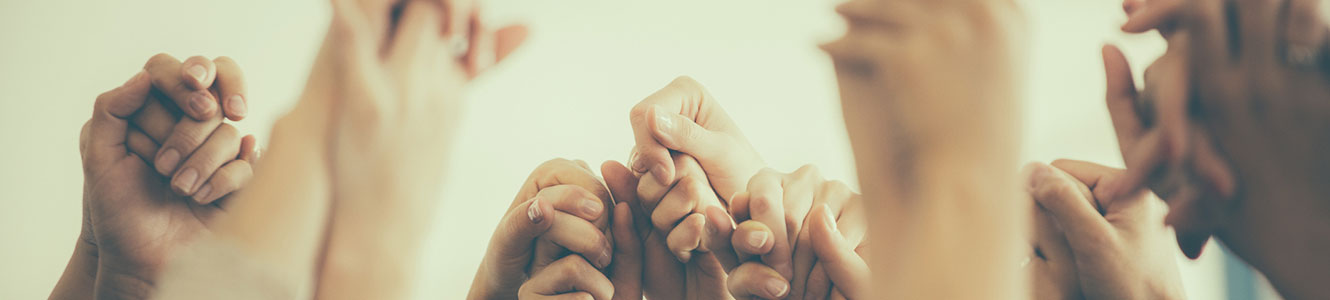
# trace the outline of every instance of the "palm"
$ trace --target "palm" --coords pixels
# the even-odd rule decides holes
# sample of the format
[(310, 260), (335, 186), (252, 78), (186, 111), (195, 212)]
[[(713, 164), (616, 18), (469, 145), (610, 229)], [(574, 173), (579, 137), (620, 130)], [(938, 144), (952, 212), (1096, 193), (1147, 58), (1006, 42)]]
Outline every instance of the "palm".
[(184, 197), (175, 195), (166, 180), (136, 156), (128, 155), (114, 162), (94, 178), (88, 178), (85, 187), (85, 203), (89, 208), (89, 217), (103, 265), (109, 263), (123, 267), (132, 267), (136, 270), (159, 270), (171, 253), (185, 245), (206, 228), (208, 216), (218, 210), (213, 206), (202, 206)]

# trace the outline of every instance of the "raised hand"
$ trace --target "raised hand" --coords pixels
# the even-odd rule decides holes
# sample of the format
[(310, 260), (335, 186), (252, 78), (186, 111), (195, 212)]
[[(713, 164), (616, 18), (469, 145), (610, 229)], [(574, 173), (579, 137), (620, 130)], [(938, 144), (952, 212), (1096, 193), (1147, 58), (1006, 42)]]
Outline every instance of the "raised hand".
[[(1031, 164), (1028, 190), (1042, 213), (1057, 223), (1040, 222), (1036, 232), (1061, 231), (1061, 236), (1041, 238), (1039, 245), (1051, 246), (1037, 249), (1030, 268), (1037, 278), (1054, 279), (1057, 274), (1063, 275), (1062, 279), (1075, 279), (1077, 287), (1072, 289), (1085, 299), (1184, 299), (1180, 277), (1174, 261), (1168, 228), (1162, 222), (1167, 211), (1164, 204), (1144, 189), (1126, 196), (1112, 195), (1105, 187), (1122, 178), (1123, 170), (1080, 161), (1059, 160), (1050, 165)], [(1049, 282), (1036, 281), (1037, 290), (1042, 290), (1039, 286)], [(1063, 296), (1075, 296), (1075, 292)]]
[[(766, 168), (749, 181), (748, 192), (737, 195), (730, 209), (740, 222), (732, 237), (732, 243), (739, 257), (745, 261), (730, 273), (729, 291), (737, 298), (786, 299), (863, 299), (868, 297), (869, 271), (863, 256), (867, 250), (864, 239), (868, 221), (860, 214), (862, 202), (858, 195), (841, 182), (825, 180), (812, 165), (806, 165), (791, 173), (781, 173)], [(771, 228), (786, 228), (774, 232)]]
[(749, 178), (766, 165), (737, 126), (723, 110), (716, 99), (708, 93), (702, 85), (689, 77), (678, 77), (665, 87), (635, 105), (630, 112), (630, 119), (636, 141), (629, 163), (631, 169), (638, 174), (650, 173), (655, 182), (671, 182), (678, 177), (670, 151), (686, 153), (691, 156), (700, 164), (717, 195), (726, 202), (734, 194), (741, 191)]
[[(609, 208), (614, 207), (608, 190), (584, 162), (556, 159), (542, 164), (534, 170), (525, 182), (491, 239), (490, 245), (473, 281), (468, 299), (510, 299), (519, 296), (519, 290), (533, 289), (525, 294), (536, 295), (553, 295), (557, 292), (583, 292), (595, 295), (597, 299), (608, 299), (613, 290), (606, 276), (598, 271), (610, 266), (614, 249), (610, 238), (606, 236), (610, 221)], [(598, 281), (582, 281), (586, 274), (582, 274), (585, 269), (595, 270)], [(580, 274), (573, 278), (556, 278), (570, 274)]]
[(641, 233), (643, 248), (643, 267), (650, 272), (643, 274), (643, 293), (650, 299), (724, 299), (729, 297), (725, 287), (726, 272), (736, 265), (736, 257), (729, 245), (729, 237), (734, 225), (722, 201), (711, 187), (701, 165), (688, 154), (674, 154), (672, 160), (677, 178), (665, 183), (658, 182), (650, 176), (643, 177), (635, 188), (640, 204), (641, 213), (636, 213), (637, 227)]
[[(241, 137), (232, 125), (220, 123), (220, 114), (214, 116), (213, 127), (195, 128), (196, 120), (183, 118), (160, 86), (173, 88), (185, 81), (178, 61), (164, 54), (151, 59), (144, 70), (123, 85), (98, 97), (93, 117), (84, 127), (79, 141), (85, 170), (84, 229), (76, 255), (92, 255), (95, 262), (95, 290), (89, 285), (82, 291), (102, 297), (144, 298), (153, 294), (158, 277), (168, 260), (179, 250), (190, 244), (212, 225), (211, 219), (224, 212), (225, 202), (212, 202), (227, 196), (244, 185), (251, 176), (251, 165), (258, 156), (253, 136)], [(185, 165), (193, 174), (177, 176), (174, 182), (188, 182), (192, 189), (172, 188), (171, 179), (157, 174), (149, 162), (158, 151), (160, 141), (193, 134), (197, 143), (175, 146), (188, 155)], [(237, 82), (243, 79), (237, 74), (214, 75), (209, 72), (208, 77), (225, 76)], [(65, 286), (63, 278), (52, 297), (59, 296)]]

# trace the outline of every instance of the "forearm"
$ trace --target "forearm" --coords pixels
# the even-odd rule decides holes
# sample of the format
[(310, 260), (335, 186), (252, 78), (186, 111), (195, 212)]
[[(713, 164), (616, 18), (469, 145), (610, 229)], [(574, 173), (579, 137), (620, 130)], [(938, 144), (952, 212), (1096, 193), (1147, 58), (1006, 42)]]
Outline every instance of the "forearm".
[(93, 291), (95, 286), (98, 258), (95, 245), (88, 242), (91, 237), (80, 235), (67, 266), (49, 297), (51, 299), (94, 299)]

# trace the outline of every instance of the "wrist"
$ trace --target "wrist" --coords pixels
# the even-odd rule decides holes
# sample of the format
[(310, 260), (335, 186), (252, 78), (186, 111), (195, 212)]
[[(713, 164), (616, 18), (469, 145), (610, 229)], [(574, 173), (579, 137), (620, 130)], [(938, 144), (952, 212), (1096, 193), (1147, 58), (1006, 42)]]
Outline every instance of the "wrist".
[(49, 298), (54, 299), (93, 299), (95, 284), (98, 268), (98, 256), (96, 246), (92, 242), (92, 238), (88, 232), (83, 232), (78, 239), (66, 268), (58, 281)]

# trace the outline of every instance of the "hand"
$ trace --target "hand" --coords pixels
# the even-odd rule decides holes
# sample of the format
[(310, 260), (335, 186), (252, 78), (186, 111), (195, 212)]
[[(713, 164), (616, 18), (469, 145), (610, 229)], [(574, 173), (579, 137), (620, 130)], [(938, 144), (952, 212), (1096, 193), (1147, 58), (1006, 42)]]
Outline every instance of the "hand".
[(707, 92), (701, 84), (688, 77), (678, 77), (667, 86), (647, 97), (632, 108), (630, 118), (636, 141), (629, 163), (636, 174), (651, 173), (656, 182), (669, 182), (678, 177), (671, 156), (671, 151), (680, 152), (690, 155), (700, 164), (712, 186), (721, 199), (728, 201), (731, 196), (740, 191), (749, 178), (766, 165), (736, 125), (720, 106), (716, 99)]
[(736, 258), (729, 244), (729, 237), (734, 225), (719, 198), (707, 180), (700, 164), (690, 156), (682, 153), (673, 155), (672, 161), (677, 179), (671, 184), (661, 184), (649, 176), (641, 179), (636, 188), (641, 204), (637, 206), (643, 213), (633, 215), (650, 216), (637, 219), (637, 228), (645, 230), (641, 234), (643, 246), (643, 264), (648, 273), (644, 274), (643, 291), (647, 297), (658, 299), (729, 299), (725, 286), (726, 271), (736, 265)]
[[(610, 215), (605, 211), (613, 206), (610, 193), (584, 162), (555, 159), (542, 164), (534, 170), (522, 187), (491, 239), (489, 248), (473, 281), (469, 299), (510, 299), (518, 296), (519, 289), (543, 274), (547, 277), (578, 271), (584, 266), (593, 270), (604, 269), (610, 266), (614, 249), (605, 231), (609, 230)], [(570, 284), (574, 279), (546, 278), (534, 283), (539, 293), (558, 292), (544, 289), (555, 287), (555, 283)], [(593, 281), (577, 287), (579, 291), (592, 292), (606, 291)], [(610, 288), (608, 293), (594, 293), (597, 299), (608, 299), (614, 288)], [(546, 268), (558, 268), (549, 272)], [(581, 255), (566, 255), (570, 252)], [(601, 279), (605, 276), (596, 272)]]
[[(739, 256), (746, 261), (730, 273), (729, 291), (737, 298), (792, 299), (866, 299), (870, 295), (868, 266), (862, 256), (868, 250), (863, 240), (868, 221), (858, 212), (862, 210), (860, 198), (841, 182), (824, 180), (813, 166), (807, 165), (787, 174), (765, 169), (749, 181), (748, 192), (739, 194), (731, 209), (737, 220), (743, 220), (733, 234), (732, 243)], [(771, 228), (788, 228), (788, 232), (773, 232)], [(788, 236), (789, 241), (782, 245), (780, 236)], [(746, 259), (755, 255), (761, 255), (761, 259)]]
[[(526, 34), (522, 26), (492, 31), (473, 8), (459, 12), (459, 1), (407, 1), (398, 8), (383, 1), (358, 3), (348, 0), (333, 1), (334, 18), (319, 63), (331, 72), (315, 72), (305, 96), (332, 105), (330, 157), (334, 200), (319, 294), (352, 298), (389, 298), (407, 291), (421, 242), (437, 203), (437, 183), (441, 181), (452, 138), (459, 120), (465, 86), (489, 64), (500, 60), (517, 47)], [(469, 47), (463, 54), (453, 52), (457, 39), (466, 39)], [(469, 24), (469, 32), (457, 27)]]
[[(1079, 280), (1079, 293), (1086, 299), (1183, 299), (1181, 283), (1171, 249), (1169, 231), (1161, 222), (1168, 210), (1149, 191), (1141, 190), (1124, 197), (1113, 198), (1102, 187), (1122, 178), (1123, 170), (1080, 161), (1060, 160), (1053, 162), (1053, 167), (1041, 164), (1031, 164), (1029, 191), (1042, 213), (1057, 223), (1035, 222), (1043, 226), (1057, 226), (1066, 238), (1042, 237), (1039, 244), (1052, 247), (1036, 247), (1032, 268), (1036, 278), (1058, 278), (1059, 274)], [(1049, 228), (1036, 228), (1037, 233)]]
[(177, 196), (165, 179), (156, 174), (147, 160), (158, 148), (157, 142), (167, 139), (168, 134), (176, 135), (193, 120), (183, 119), (162, 108), (169, 103), (159, 103), (153, 86), (166, 82), (181, 83), (179, 64), (168, 65), (169, 56), (159, 55), (150, 60), (145, 69), (124, 85), (99, 96), (92, 119), (84, 126), (80, 140), (85, 174), (84, 231), (80, 245), (96, 256), (96, 296), (147, 297), (153, 292), (154, 283), (168, 258), (207, 229), (216, 215), (224, 213), (222, 203), (211, 203), (240, 188), (252, 175), (250, 166), (257, 155), (253, 136), (240, 137), (233, 126), (223, 124), (202, 134), (202, 139), (192, 148), (180, 148), (192, 153), (183, 165), (197, 173), (191, 181), (203, 182), (191, 193), (194, 199)]

